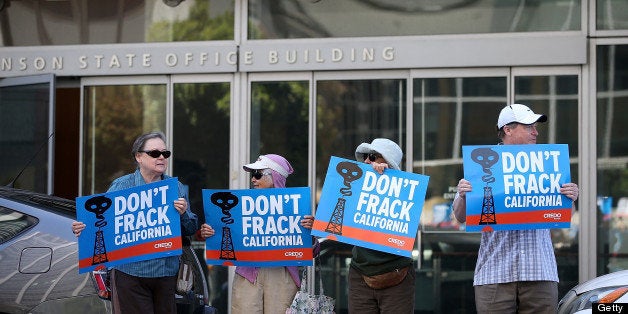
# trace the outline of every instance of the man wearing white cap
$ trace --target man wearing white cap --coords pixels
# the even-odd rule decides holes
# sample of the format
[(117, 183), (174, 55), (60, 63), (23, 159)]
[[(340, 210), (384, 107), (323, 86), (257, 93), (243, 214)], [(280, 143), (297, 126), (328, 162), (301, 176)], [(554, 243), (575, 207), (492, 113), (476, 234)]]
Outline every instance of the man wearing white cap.
[[(556, 261), (549, 229), (521, 230), (482, 232), (481, 241), (474, 276), (474, 285), (476, 309), (478, 313), (556, 313), (558, 301), (558, 278)], [(533, 112), (529, 107), (519, 104), (511, 104), (501, 110), (497, 124), (499, 138), (504, 145), (521, 144), (536, 144), (537, 133), (537, 123), (547, 121), (547, 116)], [(461, 179), (457, 186), (457, 193), (453, 203), (455, 218), (461, 222), (466, 222), (466, 207), (465, 194), (473, 189), (469, 181)], [(575, 183), (565, 183), (559, 192), (576, 202), (579, 190)]]
[[(348, 306), (349, 313), (414, 313), (415, 275), (411, 258), (396, 255), (357, 246), (353, 246), (352, 257), (349, 269), (349, 295)], [(371, 164), (375, 171), (381, 174), (388, 168), (399, 170), (403, 153), (400, 147), (391, 140), (383, 138), (376, 138), (370, 143), (363, 143), (358, 146), (355, 152), (356, 160)]]

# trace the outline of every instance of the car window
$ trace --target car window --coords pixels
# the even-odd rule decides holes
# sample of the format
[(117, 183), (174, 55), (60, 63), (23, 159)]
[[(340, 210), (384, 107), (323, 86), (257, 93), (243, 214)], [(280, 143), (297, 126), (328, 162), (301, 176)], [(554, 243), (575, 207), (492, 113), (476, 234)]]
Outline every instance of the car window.
[(5, 207), (0, 207), (0, 245), (10, 240), (23, 231), (29, 228), (37, 223), (37, 218), (21, 213)]

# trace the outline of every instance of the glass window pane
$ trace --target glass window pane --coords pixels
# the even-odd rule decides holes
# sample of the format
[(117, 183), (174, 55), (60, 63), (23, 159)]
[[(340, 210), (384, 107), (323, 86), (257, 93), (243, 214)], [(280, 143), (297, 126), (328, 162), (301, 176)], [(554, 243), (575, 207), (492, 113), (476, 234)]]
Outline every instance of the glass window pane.
[(6, 185), (17, 179), (14, 184), (15, 187), (44, 193), (48, 193), (48, 157), (49, 127), (50, 83), (0, 87), (0, 185)]
[(83, 180), (82, 195), (88, 195), (105, 192), (113, 180), (122, 175), (135, 171), (136, 167), (134, 158), (131, 154), (131, 148), (135, 138), (143, 133), (156, 130), (166, 132), (166, 85), (117, 85), (113, 86), (85, 86), (84, 112), (83, 159)]
[[(234, 40), (234, 0), (188, 0), (184, 1), (140, 0), (126, 1), (11, 1), (6, 9), (6, 21), (1, 25), (2, 39), (0, 46), (27, 46), (124, 43), (194, 41), (217, 40)], [(166, 2), (173, 3), (173, 6), (165, 5)]]
[[(414, 154), (415, 160), (431, 160), (461, 158), (461, 145), (472, 145), (497, 144), (498, 141), (494, 123), (486, 121), (489, 116), (497, 117), (501, 108), (507, 101), (505, 87), (506, 77), (485, 77), (483, 78), (446, 78), (414, 79), (415, 100), (414, 113)], [(424, 145), (416, 141), (425, 140)]]
[(39, 222), (39, 219), (33, 216), (16, 211), (11, 208), (0, 206), (0, 244), (13, 240), (21, 233), (35, 225)]
[(429, 1), (346, 0), (302, 1), (298, 0), (249, 0), (248, 39), (316, 38), (421, 35), (493, 33), (580, 30), (580, 1), (551, 0), (541, 1), (485, 1), (463, 0)]
[(222, 189), (229, 186), (229, 150), (230, 128), (230, 83), (176, 83), (173, 89), (173, 103), (174, 107), (172, 148), (173, 176), (177, 176), (182, 183), (188, 187), (190, 200), (190, 207), (199, 217), (199, 221), (205, 221), (204, 216), (201, 189)]
[[(560, 75), (556, 76), (515, 76), (515, 102), (527, 105), (535, 112), (546, 114), (548, 118), (548, 123), (538, 123), (537, 128), (539, 135), (537, 139), (537, 143), (551, 143), (568, 144), (571, 163), (571, 182), (578, 183), (578, 166), (577, 162), (578, 152), (578, 123), (579, 83), (577, 75)], [(573, 214), (570, 229), (551, 229), (552, 236), (560, 281), (559, 285), (559, 295), (564, 295), (569, 289), (578, 284), (578, 231), (580, 226), (578, 209), (576, 204), (576, 210)]]
[(628, 67), (628, 45), (617, 45), (613, 46), (598, 46), (596, 63), (597, 73), (597, 179), (598, 211), (597, 259), (598, 275), (628, 268), (628, 228), (626, 228), (626, 219), (628, 212), (628, 133), (625, 128), (628, 123)]
[(596, 0), (596, 30), (624, 30), (628, 29), (628, 3), (624, 0)]
[[(317, 178), (324, 179), (330, 156), (354, 159), (355, 148), (362, 142), (371, 142), (373, 138), (381, 137), (388, 138), (396, 142), (404, 149), (405, 133), (405, 81), (394, 79), (382, 80), (326, 81), (317, 81)], [(402, 169), (405, 162), (405, 157), (402, 161)]]
[(287, 187), (297, 187), (308, 186), (308, 157), (309, 95), (309, 81), (285, 81), (281, 82), (251, 82), (251, 131), (250, 154), (253, 162), (259, 155), (272, 153), (281, 155), (287, 159), (292, 165), (294, 172), (287, 180)]
[[(404, 149), (406, 122), (405, 124), (406, 101), (406, 81), (399, 79), (384, 79), (380, 80), (361, 80), (317, 81), (317, 87), (316, 156), (316, 194), (320, 193), (328, 167), (331, 155), (353, 160), (356, 147), (363, 142), (371, 142), (373, 138), (382, 137), (388, 138), (396, 142)], [(322, 245), (321, 257), (322, 273), (323, 278), (330, 278), (324, 282), (326, 294), (336, 298), (336, 312), (341, 313), (347, 311), (347, 281), (346, 281), (352, 246), (333, 241), (325, 241)], [(402, 161), (402, 169), (405, 161), (405, 157)]]
[[(173, 115), (172, 162), (173, 166), (172, 173), (187, 188), (190, 201), (190, 208), (198, 217), (200, 223), (206, 222), (202, 197), (202, 189), (223, 189), (229, 187), (230, 97), (230, 83), (174, 83), (173, 88)], [(221, 313), (227, 313), (228, 309), (226, 301), (227, 297), (220, 287), (228, 285), (228, 267), (218, 266), (206, 267), (206, 277), (209, 284), (210, 302)], [(193, 247), (200, 261), (204, 261), (204, 241), (193, 241)]]
[[(578, 139), (575, 135), (578, 127), (578, 75), (561, 75), (559, 76), (519, 76), (515, 77), (515, 103), (520, 103), (529, 106), (533, 111), (542, 113), (548, 115), (549, 123), (542, 123), (538, 124), (539, 135), (537, 139), (537, 143), (557, 143), (569, 145), (569, 150), (570, 158), (577, 158)], [(573, 170), (578, 170), (576, 165), (572, 171), (572, 181), (578, 178), (574, 176)]]

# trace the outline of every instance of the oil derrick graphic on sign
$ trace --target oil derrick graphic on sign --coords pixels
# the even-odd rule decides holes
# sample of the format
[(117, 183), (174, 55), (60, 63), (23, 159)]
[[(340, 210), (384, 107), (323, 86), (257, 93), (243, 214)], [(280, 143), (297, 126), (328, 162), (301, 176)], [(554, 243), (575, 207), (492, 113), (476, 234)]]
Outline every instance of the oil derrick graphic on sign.
[(486, 183), (484, 189), (484, 193), (480, 218), (479, 225), (497, 224), (492, 188), (489, 184), (495, 182), (495, 179), (490, 168), (498, 162), (499, 158), (498, 153), (489, 148), (480, 148), (472, 150), (471, 154), (472, 160), (481, 166), (485, 175), (482, 176), (482, 181)]
[(484, 194), (482, 206), (482, 210), (479, 223), (481, 225), (492, 224), (496, 224), (496, 218), (494, 205), (494, 201), (492, 193), (492, 190), (490, 186), (484, 186)]
[(102, 228), (106, 226), (107, 222), (103, 214), (112, 204), (112, 200), (102, 195), (91, 198), (86, 201), (84, 206), (86, 210), (95, 214), (97, 219), (94, 225), (99, 228), (98, 229), (95, 234), (95, 240), (92, 261), (92, 265), (95, 265), (107, 262), (108, 260), (104, 239)]
[(342, 230), (345, 206), (346, 201), (345, 197), (352, 195), (351, 188), (351, 183), (356, 180), (362, 177), (363, 172), (356, 163), (348, 162), (341, 162), (336, 165), (336, 170), (343, 178), (343, 184), (346, 186), (339, 190), (342, 195), (338, 200), (332, 213), (332, 215), (326, 227), (325, 231), (333, 234), (342, 235)]
[(220, 254), (219, 258), (223, 260), (236, 260), (236, 256), (231, 235), (231, 229), (228, 225), (232, 224), (234, 220), (231, 216), (230, 210), (239, 203), (237, 196), (236, 196), (229, 192), (217, 192), (212, 194), (210, 199), (213, 204), (221, 208), (223, 215), (221, 221), (227, 225), (222, 227), (222, 233)]

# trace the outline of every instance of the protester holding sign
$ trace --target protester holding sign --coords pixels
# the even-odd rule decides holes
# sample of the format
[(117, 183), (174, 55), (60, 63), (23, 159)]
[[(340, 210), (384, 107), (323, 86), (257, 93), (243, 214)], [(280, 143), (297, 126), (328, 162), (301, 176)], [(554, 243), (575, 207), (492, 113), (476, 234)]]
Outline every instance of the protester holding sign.
[[(301, 284), (298, 266), (262, 267), (237, 266), (232, 286), (231, 314), (248, 313), (284, 313), (291, 303)], [(267, 154), (259, 157), (256, 162), (242, 166), (244, 170), (251, 173), (251, 184), (253, 189), (280, 188), (286, 188), (286, 178), (293, 172), (293, 168), (284, 157), (274, 154)], [(204, 238), (213, 236), (215, 231), (209, 224), (205, 223), (201, 226), (200, 235)], [(314, 218), (312, 215), (305, 215), (299, 224), (305, 228), (311, 229)]]
[[(549, 229), (534, 229), (530, 230), (507, 230), (482, 232), (481, 241), (474, 276), (474, 285), (476, 309), (478, 313), (515, 313), (519, 312), (532, 313), (556, 313), (558, 301), (558, 278), (556, 261)], [(547, 116), (535, 113), (525, 105), (513, 104), (505, 107), (501, 110), (497, 124), (499, 139), (503, 145), (524, 144), (536, 144), (537, 133), (537, 123), (547, 121)], [(473, 191), (469, 180), (461, 179), (457, 186), (457, 193), (453, 203), (454, 215), (459, 222), (466, 222), (466, 193)], [(579, 189), (575, 183), (565, 183), (559, 189), (560, 193), (574, 201), (578, 199)]]
[[(179, 256), (170, 256), (135, 262), (114, 266), (111, 273), (112, 301), (114, 313), (166, 313), (173, 314), (177, 312), (175, 300), (176, 278), (179, 267)], [(172, 153), (166, 149), (166, 140), (164, 134), (160, 132), (152, 132), (139, 136), (132, 145), (132, 155), (137, 165), (136, 171), (118, 178), (114, 180), (107, 192), (117, 191), (171, 178), (165, 172), (167, 168), (167, 159)], [(189, 210), (187, 197), (184, 192), (183, 186), (179, 181), (178, 186), (179, 199), (174, 201), (174, 207), (180, 215), (181, 231), (182, 235), (193, 235), (197, 229), (198, 225), (196, 215)], [(85, 224), (81, 222), (73, 222), (72, 227), (73, 231), (78, 237), (85, 228)]]
[[(358, 246), (354, 246), (349, 271), (349, 298), (348, 303), (349, 313), (414, 313), (415, 279), (411, 258), (365, 248)], [(355, 152), (356, 160), (371, 164), (374, 170), (381, 174), (388, 168), (399, 170), (403, 153), (400, 147), (391, 140), (383, 138), (376, 138), (370, 143), (363, 143), (358, 146)]]

